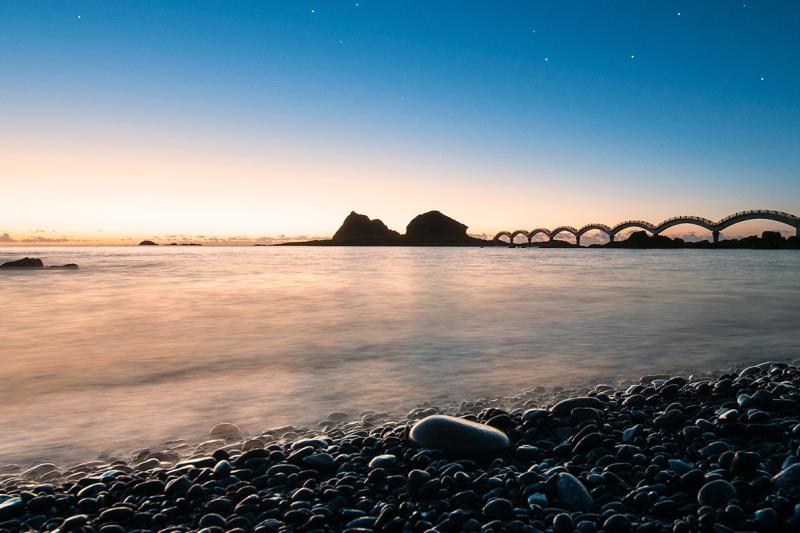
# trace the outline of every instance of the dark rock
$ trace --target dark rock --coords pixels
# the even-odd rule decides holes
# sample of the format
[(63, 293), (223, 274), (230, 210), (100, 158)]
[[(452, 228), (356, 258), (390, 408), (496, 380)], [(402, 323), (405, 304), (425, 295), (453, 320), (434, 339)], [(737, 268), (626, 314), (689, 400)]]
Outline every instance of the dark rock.
[(371, 468), (390, 468), (394, 467), (397, 463), (397, 456), (390, 454), (385, 454), (374, 457), (370, 462), (368, 466)]
[(707, 505), (718, 509), (722, 509), (727, 505), (729, 501), (737, 496), (736, 489), (728, 482), (722, 479), (718, 479), (709, 482), (702, 486), (698, 493), (697, 500), (701, 505)]
[(157, 246), (158, 244), (150, 240), (144, 240), (139, 243), (139, 246)]
[(577, 397), (563, 400), (554, 405), (550, 410), (554, 415), (563, 417), (569, 415), (573, 409), (581, 407), (589, 407), (597, 409), (601, 409), (604, 407), (604, 403), (596, 397)]
[(493, 498), (484, 506), (482, 511), (485, 516), (490, 519), (498, 519), (505, 520), (511, 518), (513, 515), (513, 506), (509, 500), (502, 498)]
[(607, 518), (603, 524), (603, 529), (608, 533), (628, 533), (631, 529), (631, 524), (629, 519), (624, 514), (614, 514)]
[(67, 263), (69, 264), (59, 265), (55, 265), (46, 267), (47, 270), (78, 270), (79, 268), (78, 264), (72, 263)]
[(440, 449), (454, 455), (469, 457), (476, 456), (497, 455), (507, 450), (509, 446), (509, 439), (503, 432), (490, 426), (455, 417), (443, 415), (432, 415), (416, 423), (412, 428), (410, 434), (410, 438), (417, 446)]
[(41, 259), (35, 258), (31, 258), (25, 257), (25, 258), (17, 260), (7, 262), (0, 264), (0, 268), (9, 269), (43, 269), (44, 267), (43, 263)]
[(0, 503), (0, 520), (4, 520), (22, 514), (25, 506), (21, 497), (10, 497)]
[(734, 474), (744, 476), (752, 476), (756, 471), (760, 462), (760, 457), (756, 452), (736, 451), (730, 465), (730, 469)]
[(773, 479), (773, 482), (775, 486), (789, 496), (795, 498), (800, 497), (800, 463), (792, 465), (778, 473)]
[(555, 486), (556, 494), (559, 500), (570, 509), (585, 512), (589, 512), (593, 504), (593, 498), (584, 485), (577, 478), (570, 474), (565, 472), (561, 472), (556, 476)]

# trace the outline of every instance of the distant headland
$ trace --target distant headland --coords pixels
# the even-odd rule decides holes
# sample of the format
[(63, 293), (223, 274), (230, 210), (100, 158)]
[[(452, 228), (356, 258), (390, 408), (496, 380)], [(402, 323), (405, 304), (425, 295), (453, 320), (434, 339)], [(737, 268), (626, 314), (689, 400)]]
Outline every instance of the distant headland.
[[(435, 210), (415, 216), (407, 225), (405, 235), (391, 229), (379, 219), (370, 219), (367, 215), (351, 212), (331, 239), (281, 243), (280, 246), (494, 246), (560, 248), (581, 248), (580, 239), (586, 232), (596, 229), (609, 235), (609, 242), (602, 244), (591, 244), (590, 248), (674, 249), (678, 248), (753, 249), (800, 249), (800, 238), (796, 235), (785, 238), (778, 232), (765, 230), (760, 237), (752, 236), (739, 239), (719, 240), (720, 230), (744, 220), (761, 219), (779, 221), (793, 226), (800, 232), (800, 218), (790, 214), (776, 211), (748, 211), (735, 214), (716, 222), (699, 217), (675, 217), (656, 225), (641, 221), (627, 221), (612, 227), (600, 224), (590, 224), (578, 229), (568, 226), (561, 226), (551, 231), (542, 228), (530, 231), (500, 232), (490, 240), (473, 237), (467, 234), (468, 226)], [(712, 231), (713, 241), (686, 242), (682, 239), (663, 236), (660, 232), (681, 223), (691, 223)], [(614, 239), (619, 232), (629, 228), (643, 228), (622, 240)], [(576, 244), (554, 238), (561, 233), (571, 233), (576, 239)], [(540, 233), (549, 237), (547, 241), (538, 242), (531, 240)], [(514, 244), (514, 238), (522, 234), (528, 242)]]

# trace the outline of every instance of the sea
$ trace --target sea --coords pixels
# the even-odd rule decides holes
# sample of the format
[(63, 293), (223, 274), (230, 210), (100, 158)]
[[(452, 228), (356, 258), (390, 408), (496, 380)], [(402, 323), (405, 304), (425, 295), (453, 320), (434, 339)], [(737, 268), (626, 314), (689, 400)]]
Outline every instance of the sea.
[(721, 372), (750, 362), (800, 360), (800, 254), (796, 251), (479, 248), (303, 247), (2, 247), (0, 262), (31, 256), (50, 264), (78, 263), (79, 271), (0, 271), (0, 464), (79, 461), (107, 457), (174, 439), (203, 440), (214, 424), (227, 421), (254, 435), (268, 427), (315, 423), (333, 411), (358, 413), (365, 409), (402, 413), (414, 407), (518, 394), (532, 387), (569, 387), (578, 384), (623, 383), (645, 374)]

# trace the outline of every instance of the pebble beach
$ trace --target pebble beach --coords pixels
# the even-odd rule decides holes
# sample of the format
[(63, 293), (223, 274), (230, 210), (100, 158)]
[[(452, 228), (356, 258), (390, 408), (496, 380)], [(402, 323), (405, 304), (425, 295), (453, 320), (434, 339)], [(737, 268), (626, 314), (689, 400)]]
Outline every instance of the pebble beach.
[(440, 407), (423, 405), (402, 416), (367, 411), (358, 414), (332, 413), (316, 427), (280, 427), (249, 435), (231, 422), (215, 425), (204, 443), (173, 441), (156, 448), (136, 450), (125, 457), (101, 459), (70, 466), (50, 464), (0, 466), (0, 531), (77, 531), (110, 533), (126, 531), (257, 531), (371, 531), (404, 532), (445, 531), (659, 532), (800, 531), (800, 366), (769, 362), (712, 376), (643, 376), (638, 383), (549, 390), (538, 387), (511, 398), (487, 399)]

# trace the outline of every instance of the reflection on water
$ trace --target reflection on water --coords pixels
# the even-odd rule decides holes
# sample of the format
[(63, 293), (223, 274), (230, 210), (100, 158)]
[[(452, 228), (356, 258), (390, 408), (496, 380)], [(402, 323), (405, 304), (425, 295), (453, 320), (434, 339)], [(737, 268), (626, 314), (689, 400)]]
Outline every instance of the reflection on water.
[(80, 272), (0, 272), (0, 398), (1, 404), (0, 463), (38, 458), (85, 459), (104, 451), (121, 451), (175, 437), (197, 438), (219, 421), (234, 422), (251, 431), (288, 423), (314, 422), (333, 410), (404, 409), (422, 401), (517, 393), (530, 386), (621, 379), (655, 371), (718, 369), (737, 361), (799, 358), (800, 254), (789, 251), (677, 251), (359, 248), (94, 248), (0, 249), (0, 262), (29, 254), (44, 258), (46, 264), (80, 263)]

